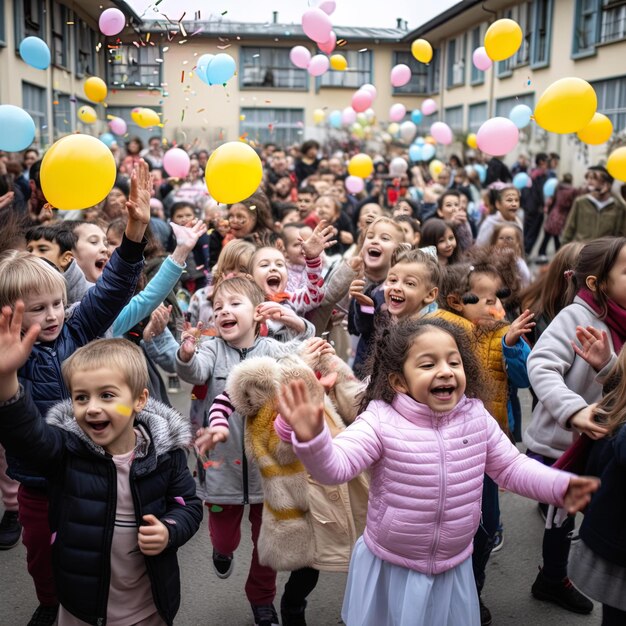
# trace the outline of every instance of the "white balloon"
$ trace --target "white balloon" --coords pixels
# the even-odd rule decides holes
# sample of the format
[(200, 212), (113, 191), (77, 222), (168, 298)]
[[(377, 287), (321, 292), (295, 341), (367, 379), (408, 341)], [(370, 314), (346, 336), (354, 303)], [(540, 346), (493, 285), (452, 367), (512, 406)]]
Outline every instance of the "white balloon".
[(406, 172), (408, 168), (408, 163), (401, 157), (396, 157), (390, 161), (389, 171), (390, 175), (396, 178), (403, 176)]
[(400, 126), (400, 136), (402, 140), (406, 143), (410, 143), (416, 135), (417, 129), (416, 125), (411, 121), (404, 121)]

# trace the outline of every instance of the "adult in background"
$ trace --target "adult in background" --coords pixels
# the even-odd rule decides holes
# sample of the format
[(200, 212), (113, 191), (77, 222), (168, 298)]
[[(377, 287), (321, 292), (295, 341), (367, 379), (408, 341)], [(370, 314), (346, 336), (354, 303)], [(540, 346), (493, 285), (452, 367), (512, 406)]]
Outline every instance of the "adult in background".
[(544, 200), (543, 187), (548, 177), (549, 158), (547, 154), (542, 152), (537, 154), (535, 158), (536, 167), (531, 171), (530, 175), (532, 183), (530, 188), (526, 188), (522, 190), (521, 204), (524, 209), (524, 250), (527, 256), (530, 254), (540, 234), (544, 218)]
[(316, 173), (320, 162), (319, 154), (320, 146), (318, 142), (314, 140), (307, 140), (302, 145), (300, 149), (300, 156), (295, 163), (295, 175), (298, 187), (310, 176)]
[(141, 151), (141, 155), (148, 164), (153, 168), (161, 168), (163, 160), (164, 152), (162, 145), (162, 139), (158, 136), (154, 136), (149, 138), (149, 147)]
[(511, 182), (512, 178), (511, 173), (508, 168), (499, 157), (494, 156), (488, 162), (485, 182), (485, 186), (488, 186), (494, 182), (499, 181), (505, 183)]

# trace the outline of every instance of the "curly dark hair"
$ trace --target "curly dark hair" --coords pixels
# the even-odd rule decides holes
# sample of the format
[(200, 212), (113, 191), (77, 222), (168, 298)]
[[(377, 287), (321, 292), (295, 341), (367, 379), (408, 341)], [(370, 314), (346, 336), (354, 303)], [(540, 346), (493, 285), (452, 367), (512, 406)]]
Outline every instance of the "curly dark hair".
[(407, 319), (396, 324), (387, 326), (378, 334), (366, 365), (365, 373), (370, 376), (370, 382), (361, 401), (359, 411), (364, 411), (371, 400), (382, 400), (391, 404), (396, 394), (389, 382), (389, 376), (393, 373), (402, 373), (408, 353), (415, 339), (423, 333), (436, 329), (447, 333), (453, 337), (458, 347), (466, 377), (465, 396), (485, 400), (486, 389), (478, 360), (467, 336), (459, 329), (442, 319), (434, 316), (418, 319)]

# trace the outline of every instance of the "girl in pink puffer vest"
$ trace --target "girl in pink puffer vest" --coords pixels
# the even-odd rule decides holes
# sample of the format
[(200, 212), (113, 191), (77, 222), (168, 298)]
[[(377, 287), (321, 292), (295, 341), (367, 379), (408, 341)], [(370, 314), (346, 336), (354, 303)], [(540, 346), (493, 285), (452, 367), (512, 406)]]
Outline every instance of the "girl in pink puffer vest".
[(371, 380), (361, 407), (366, 407), (353, 424), (333, 439), (324, 423), (322, 405), (313, 405), (301, 380), (284, 387), (279, 414), (293, 427), (293, 447), (313, 478), (324, 484), (344, 483), (371, 467), (371, 480), (366, 529), (353, 551), (341, 618), (349, 626), (405, 626), (478, 626), (480, 622), (478, 598), (471, 565), (472, 541), (480, 520), (483, 473), (508, 490), (573, 511), (583, 508), (598, 485), (597, 479), (576, 477), (545, 466), (519, 453), (477, 397), (481, 392), (478, 367), (462, 336), (446, 322), (431, 318), (403, 322), (384, 332), (372, 354)]

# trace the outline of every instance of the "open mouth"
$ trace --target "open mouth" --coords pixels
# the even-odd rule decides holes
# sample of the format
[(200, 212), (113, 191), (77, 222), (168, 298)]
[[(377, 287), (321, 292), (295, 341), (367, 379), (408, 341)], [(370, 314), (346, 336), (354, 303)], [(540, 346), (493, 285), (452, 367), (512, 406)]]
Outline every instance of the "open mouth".
[(95, 262), (95, 265), (98, 270), (103, 270), (103, 269), (107, 262), (107, 259), (100, 259)]
[(447, 400), (451, 399), (453, 392), (454, 394), (455, 386), (439, 386), (431, 389), (431, 394), (435, 396), (438, 400)]
[(89, 428), (97, 432), (101, 432), (105, 430), (106, 428), (110, 423), (109, 421), (101, 421), (97, 422), (89, 422), (88, 424)]
[(390, 303), (394, 305), (398, 306), (404, 303), (405, 299), (400, 296), (396, 295), (390, 295)]
[(44, 329), (43, 332), (48, 333), (48, 334), (56, 332), (58, 329), (59, 328), (58, 325), (54, 325)]
[(226, 321), (225, 321), (220, 324), (220, 328), (225, 329), (229, 329), (234, 327), (238, 323), (234, 320), (228, 320)]
[(368, 256), (372, 258), (379, 258), (382, 256), (382, 252), (380, 249), (374, 248), (370, 248), (367, 252)]
[(268, 286), (268, 287), (273, 288), (279, 288), (279, 287), (281, 283), (281, 279), (279, 276), (273, 275), (267, 278), (266, 282)]

